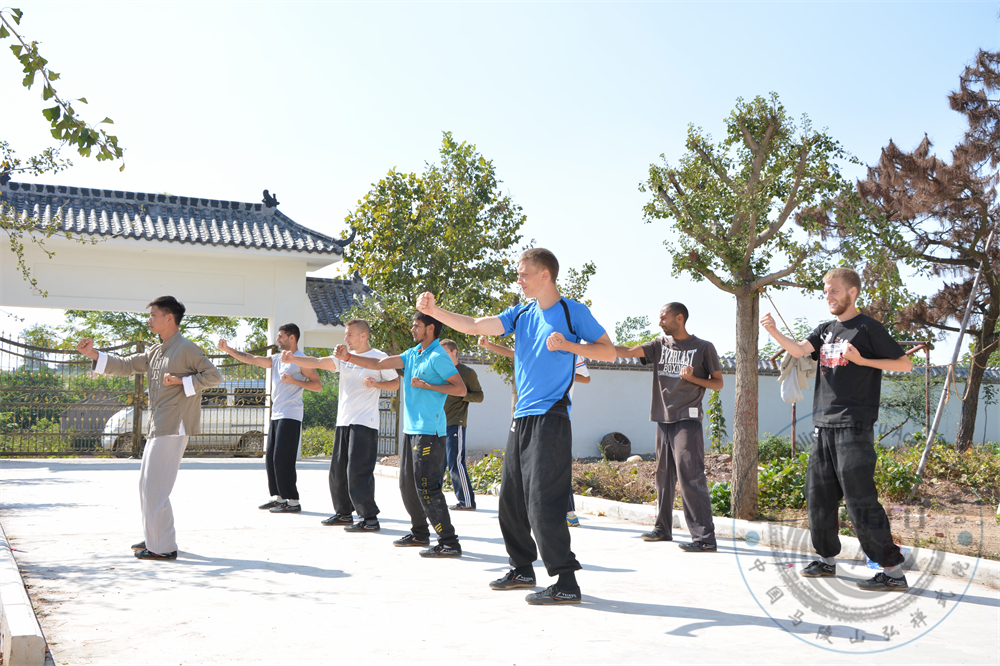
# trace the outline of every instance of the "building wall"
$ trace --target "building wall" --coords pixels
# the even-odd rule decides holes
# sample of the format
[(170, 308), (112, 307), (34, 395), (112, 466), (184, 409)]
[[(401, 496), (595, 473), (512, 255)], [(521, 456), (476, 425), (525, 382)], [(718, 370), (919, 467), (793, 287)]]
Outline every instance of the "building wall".
[[(632, 369), (628, 370), (591, 368), (592, 382), (587, 385), (578, 385), (575, 389), (572, 416), (574, 438), (572, 454), (576, 457), (599, 456), (598, 443), (609, 432), (621, 432), (631, 440), (633, 453), (646, 454), (654, 452), (655, 428), (648, 418), (651, 399), (651, 375), (648, 370)], [(511, 389), (487, 365), (466, 362), (477, 372), (484, 391), (484, 403), (470, 405), (467, 446), (472, 456), (505, 447), (511, 420)], [(791, 429), (791, 405), (782, 402), (776, 376), (759, 376), (759, 432), (789, 436)], [(989, 407), (980, 401), (975, 441), (982, 441), (984, 424), (988, 425), (987, 440), (1000, 442), (1000, 407)], [(797, 440), (810, 441), (812, 432), (811, 419), (813, 391), (807, 388), (804, 401), (797, 403)], [(941, 434), (950, 441), (954, 438), (962, 403), (952, 394), (940, 426)], [(734, 418), (734, 374), (723, 374), (724, 387), (720, 394), (730, 435)], [(900, 441), (902, 435), (921, 430), (923, 422), (908, 425), (885, 440), (894, 443)], [(879, 423), (876, 431), (885, 431), (886, 423)]]

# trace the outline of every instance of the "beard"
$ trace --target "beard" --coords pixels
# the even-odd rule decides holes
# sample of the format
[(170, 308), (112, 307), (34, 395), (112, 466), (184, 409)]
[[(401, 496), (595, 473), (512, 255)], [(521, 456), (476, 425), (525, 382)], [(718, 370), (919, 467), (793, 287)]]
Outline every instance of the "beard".
[(833, 315), (838, 316), (843, 313), (847, 310), (850, 304), (849, 299), (845, 299), (837, 301), (829, 304), (829, 310)]

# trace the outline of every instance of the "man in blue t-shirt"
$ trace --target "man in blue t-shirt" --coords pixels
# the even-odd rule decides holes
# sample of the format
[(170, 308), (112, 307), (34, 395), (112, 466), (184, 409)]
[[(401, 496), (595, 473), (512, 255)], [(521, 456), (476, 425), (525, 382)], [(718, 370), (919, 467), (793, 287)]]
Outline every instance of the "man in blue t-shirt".
[(574, 573), (581, 567), (570, 548), (570, 535), (566, 520), (567, 493), (571, 491), (572, 443), (569, 390), (572, 386), (575, 369), (575, 355), (609, 362), (615, 359), (615, 349), (603, 327), (599, 325), (585, 305), (561, 297), (556, 282), (560, 265), (551, 251), (535, 247), (521, 255), (518, 267), (518, 284), (526, 297), (537, 300), (507, 309), (498, 316), (474, 318), (445, 311), (436, 305), (433, 294), (425, 293), (418, 298), (417, 309), (459, 331), (474, 335), (515, 335), (515, 382), (519, 396), (505, 451), (500, 494), (499, 521), (512, 570), (489, 586), (498, 591), (535, 586), (533, 563), (539, 553), (550, 576), (558, 576), (558, 581), (543, 591), (526, 595), (527, 603), (537, 605), (580, 603), (582, 597)]
[(465, 396), (467, 389), (451, 360), (438, 341), (442, 327), (441, 322), (419, 311), (414, 317), (411, 333), (417, 345), (401, 354), (382, 358), (370, 358), (352, 355), (344, 344), (336, 347), (334, 356), (340, 360), (371, 370), (403, 369), (404, 436), (400, 464), (399, 484), (404, 505), (411, 519), (411, 532), (393, 543), (397, 547), (429, 546), (428, 521), (438, 534), (438, 546), (419, 551), (421, 556), (431, 558), (460, 557), (462, 553), (448, 510), (442, 487), (442, 481), (447, 423), (444, 406), (448, 395)]

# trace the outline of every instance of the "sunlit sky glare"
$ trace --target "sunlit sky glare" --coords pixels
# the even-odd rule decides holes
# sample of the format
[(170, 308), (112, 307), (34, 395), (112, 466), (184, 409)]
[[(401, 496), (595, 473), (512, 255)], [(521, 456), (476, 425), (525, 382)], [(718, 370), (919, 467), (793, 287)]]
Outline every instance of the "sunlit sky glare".
[[(284, 214), (317, 231), (338, 236), (346, 232), (345, 216), (390, 168), (421, 172), (426, 161), (437, 161), (442, 130), (475, 145), (493, 163), (504, 187), (527, 214), (524, 237), (554, 251), (565, 269), (594, 260), (598, 269), (588, 292), (596, 316), (609, 332), (628, 315), (654, 316), (662, 302), (685, 301), (691, 312), (689, 330), (726, 352), (735, 349), (735, 301), (706, 282), (696, 284), (685, 274), (673, 278), (663, 240), (672, 238), (668, 222), (643, 223), (642, 207), (649, 198), (637, 189), (661, 154), (675, 164), (683, 153), (686, 127), (693, 122), (720, 139), (736, 99), (777, 92), (792, 116), (807, 115), (865, 163), (874, 163), (889, 138), (908, 149), (927, 134), (945, 156), (964, 131), (963, 118), (948, 108), (947, 96), (979, 48), (1000, 49), (1000, 2), (846, 2), (480, 3), (14, 2), (24, 13), (21, 34), (41, 42), (41, 53), (60, 74), (60, 94), (88, 98), (83, 115), (93, 123), (109, 115), (126, 154), (126, 170), (71, 154), (75, 167), (63, 173), (19, 180), (255, 202), (265, 187), (278, 196)], [(51, 145), (39, 88), (23, 90), (19, 66), (4, 42), (0, 58), (0, 134), (23, 158)], [(830, 317), (818, 293), (808, 297), (786, 290), (772, 295), (786, 320), (805, 317), (814, 324)], [(16, 332), (34, 322), (63, 323), (63, 315), (42, 310), (3, 308), (29, 320), (22, 324), (0, 313), (0, 329)], [(936, 290), (935, 281), (914, 278), (910, 287), (926, 295)], [(862, 177), (863, 168), (846, 165), (845, 175)]]

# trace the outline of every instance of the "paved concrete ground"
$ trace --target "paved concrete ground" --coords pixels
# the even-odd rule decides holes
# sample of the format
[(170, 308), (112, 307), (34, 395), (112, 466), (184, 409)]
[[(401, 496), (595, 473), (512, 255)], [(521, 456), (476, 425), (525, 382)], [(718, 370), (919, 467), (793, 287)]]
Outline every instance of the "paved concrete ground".
[[(582, 515), (582, 527), (573, 531), (573, 546), (585, 569), (578, 575), (585, 601), (579, 606), (530, 607), (523, 600), (525, 591), (493, 592), (486, 585), (508, 568), (493, 496), (478, 499), (480, 511), (453, 514), (465, 553), (462, 559), (434, 561), (419, 558), (417, 549), (393, 548), (390, 542), (407, 531), (408, 523), (393, 479), (377, 478), (382, 533), (355, 535), (318, 523), (331, 512), (325, 461), (310, 460), (299, 463), (302, 514), (276, 515), (255, 509), (267, 496), (261, 460), (184, 460), (173, 495), (181, 553), (176, 563), (135, 560), (128, 546), (141, 538), (137, 495), (138, 461), (0, 460), (0, 518), (43, 614), (42, 624), (57, 664), (289, 664), (445, 662), (458, 664), (765, 663), (995, 663), (1000, 646), (1000, 602), (997, 591), (953, 577), (910, 574), (911, 593), (859, 594), (852, 582), (870, 571), (840, 564), (840, 578), (808, 581), (793, 574), (802, 557), (723, 538), (718, 554), (686, 554), (670, 543), (644, 543), (638, 538), (645, 526), (597, 516)], [(550, 581), (539, 567), (539, 583)]]

